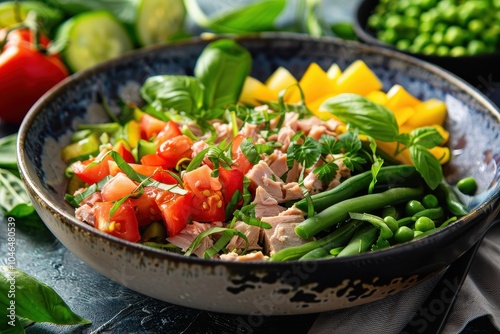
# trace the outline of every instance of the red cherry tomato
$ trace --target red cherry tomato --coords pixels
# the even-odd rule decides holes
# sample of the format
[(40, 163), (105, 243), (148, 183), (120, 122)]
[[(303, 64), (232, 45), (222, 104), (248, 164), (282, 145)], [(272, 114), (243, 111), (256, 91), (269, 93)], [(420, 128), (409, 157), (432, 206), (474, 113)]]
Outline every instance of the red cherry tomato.
[[(8, 123), (19, 124), (34, 103), (47, 91), (56, 84), (68, 76), (69, 72), (58, 55), (50, 55), (37, 50), (33, 42), (33, 33), (27, 29), (21, 29), (10, 32), (7, 37), (7, 42), (1, 50), (0, 59), (0, 104), (0, 119)], [(47, 47), (51, 41), (45, 37), (41, 35), (40, 43), (43, 47)], [(0, 30), (0, 41), (4, 41), (6, 30)]]

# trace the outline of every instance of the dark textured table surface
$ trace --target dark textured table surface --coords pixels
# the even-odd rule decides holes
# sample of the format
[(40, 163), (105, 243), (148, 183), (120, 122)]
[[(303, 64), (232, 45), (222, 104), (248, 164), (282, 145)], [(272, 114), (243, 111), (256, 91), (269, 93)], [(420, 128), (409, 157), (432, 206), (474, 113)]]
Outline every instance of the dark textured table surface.
[[(26, 226), (20, 220), (16, 224), (16, 266), (55, 289), (75, 312), (92, 321), (92, 325), (80, 326), (56, 326), (44, 324), (35, 324), (27, 328), (27, 333), (208, 333), (306, 333), (318, 315), (310, 315), (279, 317), (264, 317), (255, 319), (242, 315), (232, 315), (207, 312), (174, 305), (156, 300), (134, 292), (100, 275), (67, 250), (51, 233), (44, 225)], [(473, 84), (493, 101), (500, 106), (500, 78), (482, 76)], [(478, 319), (469, 324), (463, 334), (477, 333), (498, 333), (487, 319)], [(0, 217), (2, 221), (0, 225), (0, 243), (2, 252), (6, 254), (6, 226), (4, 217)], [(15, 132), (17, 128), (0, 123), (0, 137)]]

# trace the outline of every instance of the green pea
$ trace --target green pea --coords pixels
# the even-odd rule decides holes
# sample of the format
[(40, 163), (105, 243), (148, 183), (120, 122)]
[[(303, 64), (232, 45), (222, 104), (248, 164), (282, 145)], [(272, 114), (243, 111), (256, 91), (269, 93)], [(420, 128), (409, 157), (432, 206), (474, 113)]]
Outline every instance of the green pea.
[(395, 44), (398, 38), (397, 33), (393, 30), (384, 30), (386, 31), (382, 31), (378, 36), (379, 39), (389, 44)]
[(412, 200), (408, 202), (407, 203), (405, 207), (405, 211), (408, 216), (412, 216), (419, 212), (423, 210), (425, 210), (425, 208), (420, 201), (416, 200)]
[(441, 12), (441, 17), (447, 22), (452, 24), (456, 22), (458, 18), (458, 11), (456, 7), (455, 6), (451, 7), (451, 6), (445, 11)]
[(444, 37), (444, 42), (449, 45), (452, 46), (461, 46), (464, 41), (464, 31), (461, 27), (457, 26), (450, 26), (446, 31)]
[(396, 219), (397, 219), (399, 218), (399, 214), (397, 210), (394, 206), (386, 206), (388, 207), (384, 207), (382, 211), (382, 217), (385, 217), (390, 216)]
[(434, 221), (427, 217), (419, 217), (415, 223), (415, 230), (423, 232), (430, 230), (435, 228), (435, 224)]
[(394, 30), (400, 29), (403, 25), (403, 20), (402, 16), (396, 15), (390, 15), (385, 22), (385, 27), (388, 29), (396, 29)]
[(405, 39), (400, 39), (402, 40), (397, 41), (396, 46), (397, 49), (402, 50), (404, 51), (409, 50), (411, 43), (409, 40)]
[(495, 0), (491, 1), (493, 2), (493, 7), (497, 9), (500, 9), (500, 0)]
[(386, 224), (393, 233), (394, 233), (398, 230), (399, 226), (397, 220), (392, 216), (385, 216), (383, 219)]
[(433, 30), (436, 23), (433, 21), (425, 21), (420, 24), (419, 28), (418, 28), (420, 33), (432, 33)]
[(430, 55), (435, 54), (437, 48), (435, 44), (428, 44), (422, 49), (422, 53), (426, 55)]
[(467, 26), (469, 31), (475, 34), (478, 34), (482, 32), (485, 28), (485, 26), (484, 22), (480, 19), (474, 19), (469, 22)]
[(427, 45), (431, 42), (431, 35), (428, 33), (421, 33), (414, 39), (413, 44), (421, 48), (425, 47)]
[(487, 49), (486, 45), (483, 41), (479, 40), (473, 40), (469, 42), (467, 46), (467, 50), (468, 54), (472, 55), (476, 55), (484, 53), (488, 50)]
[(464, 194), (468, 195), (472, 195), (476, 193), (478, 187), (475, 178), (471, 177), (465, 177), (457, 182), (457, 186), (458, 190)]
[(432, 194), (426, 194), (422, 200), (422, 202), (423, 206), (427, 209), (431, 208), (435, 208), (439, 207), (439, 202), (436, 196)]
[(417, 17), (420, 15), (421, 11), (419, 7), (414, 5), (409, 5), (405, 10), (404, 15), (407, 17)]
[(450, 51), (449, 47), (448, 47), (444, 45), (441, 45), (437, 47), (436, 52), (437, 55), (442, 57), (447, 56), (448, 56)]
[(444, 33), (448, 27), (448, 25), (446, 23), (440, 22), (435, 25), (434, 30), (436, 32), (442, 32)]
[(467, 51), (465, 47), (461, 46), (454, 46), (450, 51), (450, 56), (455, 57), (459, 57), (467, 55)]
[(394, 239), (399, 243), (403, 243), (411, 240), (414, 238), (414, 234), (413, 230), (406, 226), (402, 226), (398, 228), (394, 235)]
[(444, 39), (444, 33), (441, 31), (437, 31), (432, 34), (432, 43), (439, 45), (443, 43)]

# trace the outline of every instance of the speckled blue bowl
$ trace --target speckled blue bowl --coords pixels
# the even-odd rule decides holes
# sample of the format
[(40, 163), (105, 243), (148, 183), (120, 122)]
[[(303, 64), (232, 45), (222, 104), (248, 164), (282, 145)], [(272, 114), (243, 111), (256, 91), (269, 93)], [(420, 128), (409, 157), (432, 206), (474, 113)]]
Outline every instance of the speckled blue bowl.
[[(196, 60), (208, 41), (198, 40), (170, 46), (160, 46), (135, 52), (73, 76), (50, 91), (32, 109), (20, 128), (18, 149), (20, 170), (38, 212), (48, 227), (65, 246), (97, 271), (117, 282), (141, 293), (169, 302), (196, 308), (230, 313), (275, 315), (308, 313), (345, 308), (377, 300), (411, 287), (443, 270), (478, 241), (498, 212), (499, 184), (498, 162), (500, 150), (498, 143), (500, 131), (499, 112), (483, 95), (459, 79), (427, 63), (385, 49), (331, 39), (313, 39), (302, 35), (266, 34), (259, 37), (240, 38), (239, 42), (251, 51), (254, 59), (253, 76), (263, 80), (279, 66), (283, 66), (299, 77), (312, 60), (326, 68), (334, 61), (344, 68), (357, 59), (363, 59), (383, 81), (386, 89), (397, 82), (422, 99), (437, 98), (446, 102), (449, 112), (447, 127), (452, 131), (449, 143), (453, 153), (453, 161), (446, 166), (446, 175), (451, 184), (464, 175), (473, 175), (479, 182), (480, 195), (465, 199), (472, 210), (470, 214), (437, 233), (410, 243), (379, 251), (355, 256), (321, 261), (276, 263), (238, 263), (207, 260), (167, 253), (118, 239), (100, 232), (74, 218), (72, 208), (62, 200), (65, 192), (64, 164), (60, 157), (60, 149), (67, 144), (77, 124), (83, 122), (98, 122), (107, 120), (100, 99), (100, 92), (111, 102), (121, 99), (139, 101), (138, 89), (147, 76), (164, 73), (175, 74), (191, 74)], [(119, 108), (113, 102), (111, 108)]]

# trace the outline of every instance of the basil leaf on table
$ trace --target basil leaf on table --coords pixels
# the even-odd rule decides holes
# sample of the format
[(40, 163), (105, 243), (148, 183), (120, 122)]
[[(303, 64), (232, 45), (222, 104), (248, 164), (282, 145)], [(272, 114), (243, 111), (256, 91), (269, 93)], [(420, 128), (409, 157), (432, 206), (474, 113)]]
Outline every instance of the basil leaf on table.
[(326, 100), (321, 106), (345, 123), (359, 130), (359, 133), (367, 135), (377, 140), (388, 142), (396, 141), (399, 134), (399, 128), (395, 117), (391, 111), (385, 107), (375, 103), (362, 96), (356, 94), (344, 93)]
[(252, 58), (248, 50), (244, 48), (231, 39), (222, 39), (211, 43), (204, 48), (196, 63), (194, 71), (195, 77), (202, 83), (205, 88), (204, 97), (204, 108), (209, 109), (224, 108), (230, 105), (237, 103), (245, 81), (250, 72), (252, 64)]
[[(72, 311), (68, 305), (63, 300), (52, 288), (20, 270), (6, 266), (0, 266), (0, 305), (3, 315), (0, 316), (9, 318), (7, 313), (13, 299), (15, 302), (15, 316), (37, 322), (47, 322), (60, 325), (67, 325), (88, 324), (92, 322), (81, 317)], [(15, 289), (11, 288), (13, 283)]]
[[(186, 7), (190, 15), (197, 24), (216, 33), (226, 33), (241, 34), (251, 32), (271, 31), (276, 30), (275, 24), (278, 17), (283, 11), (287, 3), (287, 0), (271, 0), (261, 1), (235, 7), (231, 9), (222, 11), (211, 18), (207, 16), (199, 5), (197, 0), (185, 0)], [(212, 10), (216, 11), (217, 7)]]
[(18, 177), (8, 170), (4, 169), (0, 169), (0, 207), (5, 216), (12, 216), (18, 218), (26, 217), (36, 213), (23, 183)]
[(181, 75), (158, 75), (147, 78), (140, 91), (144, 100), (153, 106), (158, 110), (164, 110), (173, 109), (185, 112), (189, 115), (195, 115), (203, 105), (204, 87), (199, 80), (193, 77)]
[(16, 154), (16, 149), (17, 133), (1, 138), (0, 139), (0, 168), (8, 169), (10, 171), (18, 175), (18, 170)]

